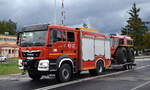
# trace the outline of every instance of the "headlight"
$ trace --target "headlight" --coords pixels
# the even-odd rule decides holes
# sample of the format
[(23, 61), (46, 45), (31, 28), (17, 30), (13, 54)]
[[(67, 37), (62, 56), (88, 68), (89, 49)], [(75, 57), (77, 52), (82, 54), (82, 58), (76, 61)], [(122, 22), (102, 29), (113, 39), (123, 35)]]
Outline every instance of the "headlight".
[(49, 60), (40, 60), (38, 66), (38, 71), (49, 71)]
[(21, 66), (22, 66), (22, 61), (23, 63), (22, 59), (19, 59), (18, 61), (18, 65)]
[(18, 62), (19, 69), (23, 70), (24, 68), (23, 64), (23, 60), (21, 59), (19, 59)]

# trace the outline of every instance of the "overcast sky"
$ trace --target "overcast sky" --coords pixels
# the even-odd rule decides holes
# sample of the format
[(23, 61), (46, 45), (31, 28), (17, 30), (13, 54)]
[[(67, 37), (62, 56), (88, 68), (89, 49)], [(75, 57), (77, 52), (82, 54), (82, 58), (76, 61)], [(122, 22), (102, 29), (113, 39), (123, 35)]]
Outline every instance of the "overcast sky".
[[(131, 8), (134, 1), (135, 3), (136, 1), (137, 7), (141, 8), (140, 17), (144, 20), (149, 20), (150, 22), (150, 0), (64, 0), (65, 6), (65, 13), (66, 17), (65, 24), (69, 26), (74, 26), (82, 24), (84, 22), (88, 22), (93, 29), (97, 29), (104, 33), (116, 33), (120, 32), (121, 27), (125, 26), (126, 24), (126, 20), (127, 20), (129, 16), (127, 13)], [(53, 19), (53, 1), (55, 0), (0, 0), (0, 20), (6, 20), (11, 19), (16, 22), (17, 22), (18, 26), (22, 27), (23, 26), (33, 24), (52, 23)], [(57, 0), (57, 24), (60, 24), (61, 8), (61, 0)]]

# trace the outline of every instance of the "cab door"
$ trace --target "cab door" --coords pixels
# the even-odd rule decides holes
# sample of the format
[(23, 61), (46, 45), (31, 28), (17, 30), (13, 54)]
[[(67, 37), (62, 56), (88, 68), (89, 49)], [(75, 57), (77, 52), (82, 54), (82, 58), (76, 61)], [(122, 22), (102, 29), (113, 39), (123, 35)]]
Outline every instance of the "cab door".
[(49, 50), (50, 56), (53, 58), (52, 56), (54, 56), (58, 58), (59, 56), (64, 55), (68, 56), (72, 59), (76, 58), (77, 49), (76, 47), (76, 43), (75, 45), (76, 41), (75, 36), (76, 33), (74, 31), (68, 30), (62, 29), (64, 30), (60, 29), (51, 29), (50, 31), (50, 35), (49, 39), (50, 38), (49, 42), (51, 46), (51, 48)]
[(57, 55), (63, 55), (63, 54), (65, 51), (66, 38), (66, 34), (65, 30), (57, 29), (54, 29), (50, 30), (50, 42), (52, 46), (52, 48), (53, 50), (51, 51)]

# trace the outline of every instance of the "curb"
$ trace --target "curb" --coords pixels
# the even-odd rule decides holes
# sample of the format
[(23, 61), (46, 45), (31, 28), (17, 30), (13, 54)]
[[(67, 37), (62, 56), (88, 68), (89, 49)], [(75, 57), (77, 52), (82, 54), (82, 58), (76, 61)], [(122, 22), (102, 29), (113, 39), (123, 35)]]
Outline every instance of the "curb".
[(150, 58), (150, 56), (137, 56), (139, 57), (135, 57), (135, 59), (139, 59)]

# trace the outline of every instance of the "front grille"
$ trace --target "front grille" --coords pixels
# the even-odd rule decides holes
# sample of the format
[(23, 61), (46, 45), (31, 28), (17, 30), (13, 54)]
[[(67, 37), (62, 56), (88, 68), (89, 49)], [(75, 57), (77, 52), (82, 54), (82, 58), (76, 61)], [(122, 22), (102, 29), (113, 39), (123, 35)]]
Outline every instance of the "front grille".
[(31, 60), (27, 62), (28, 66), (28, 69), (31, 70), (32, 69), (33, 70), (37, 70), (39, 61), (37, 60)]
[(23, 62), (25, 69), (32, 70), (37, 70), (38, 66), (39, 60), (30, 60), (24, 59)]
[(40, 52), (22, 52), (22, 56), (25, 57), (39, 57), (40, 56)]

